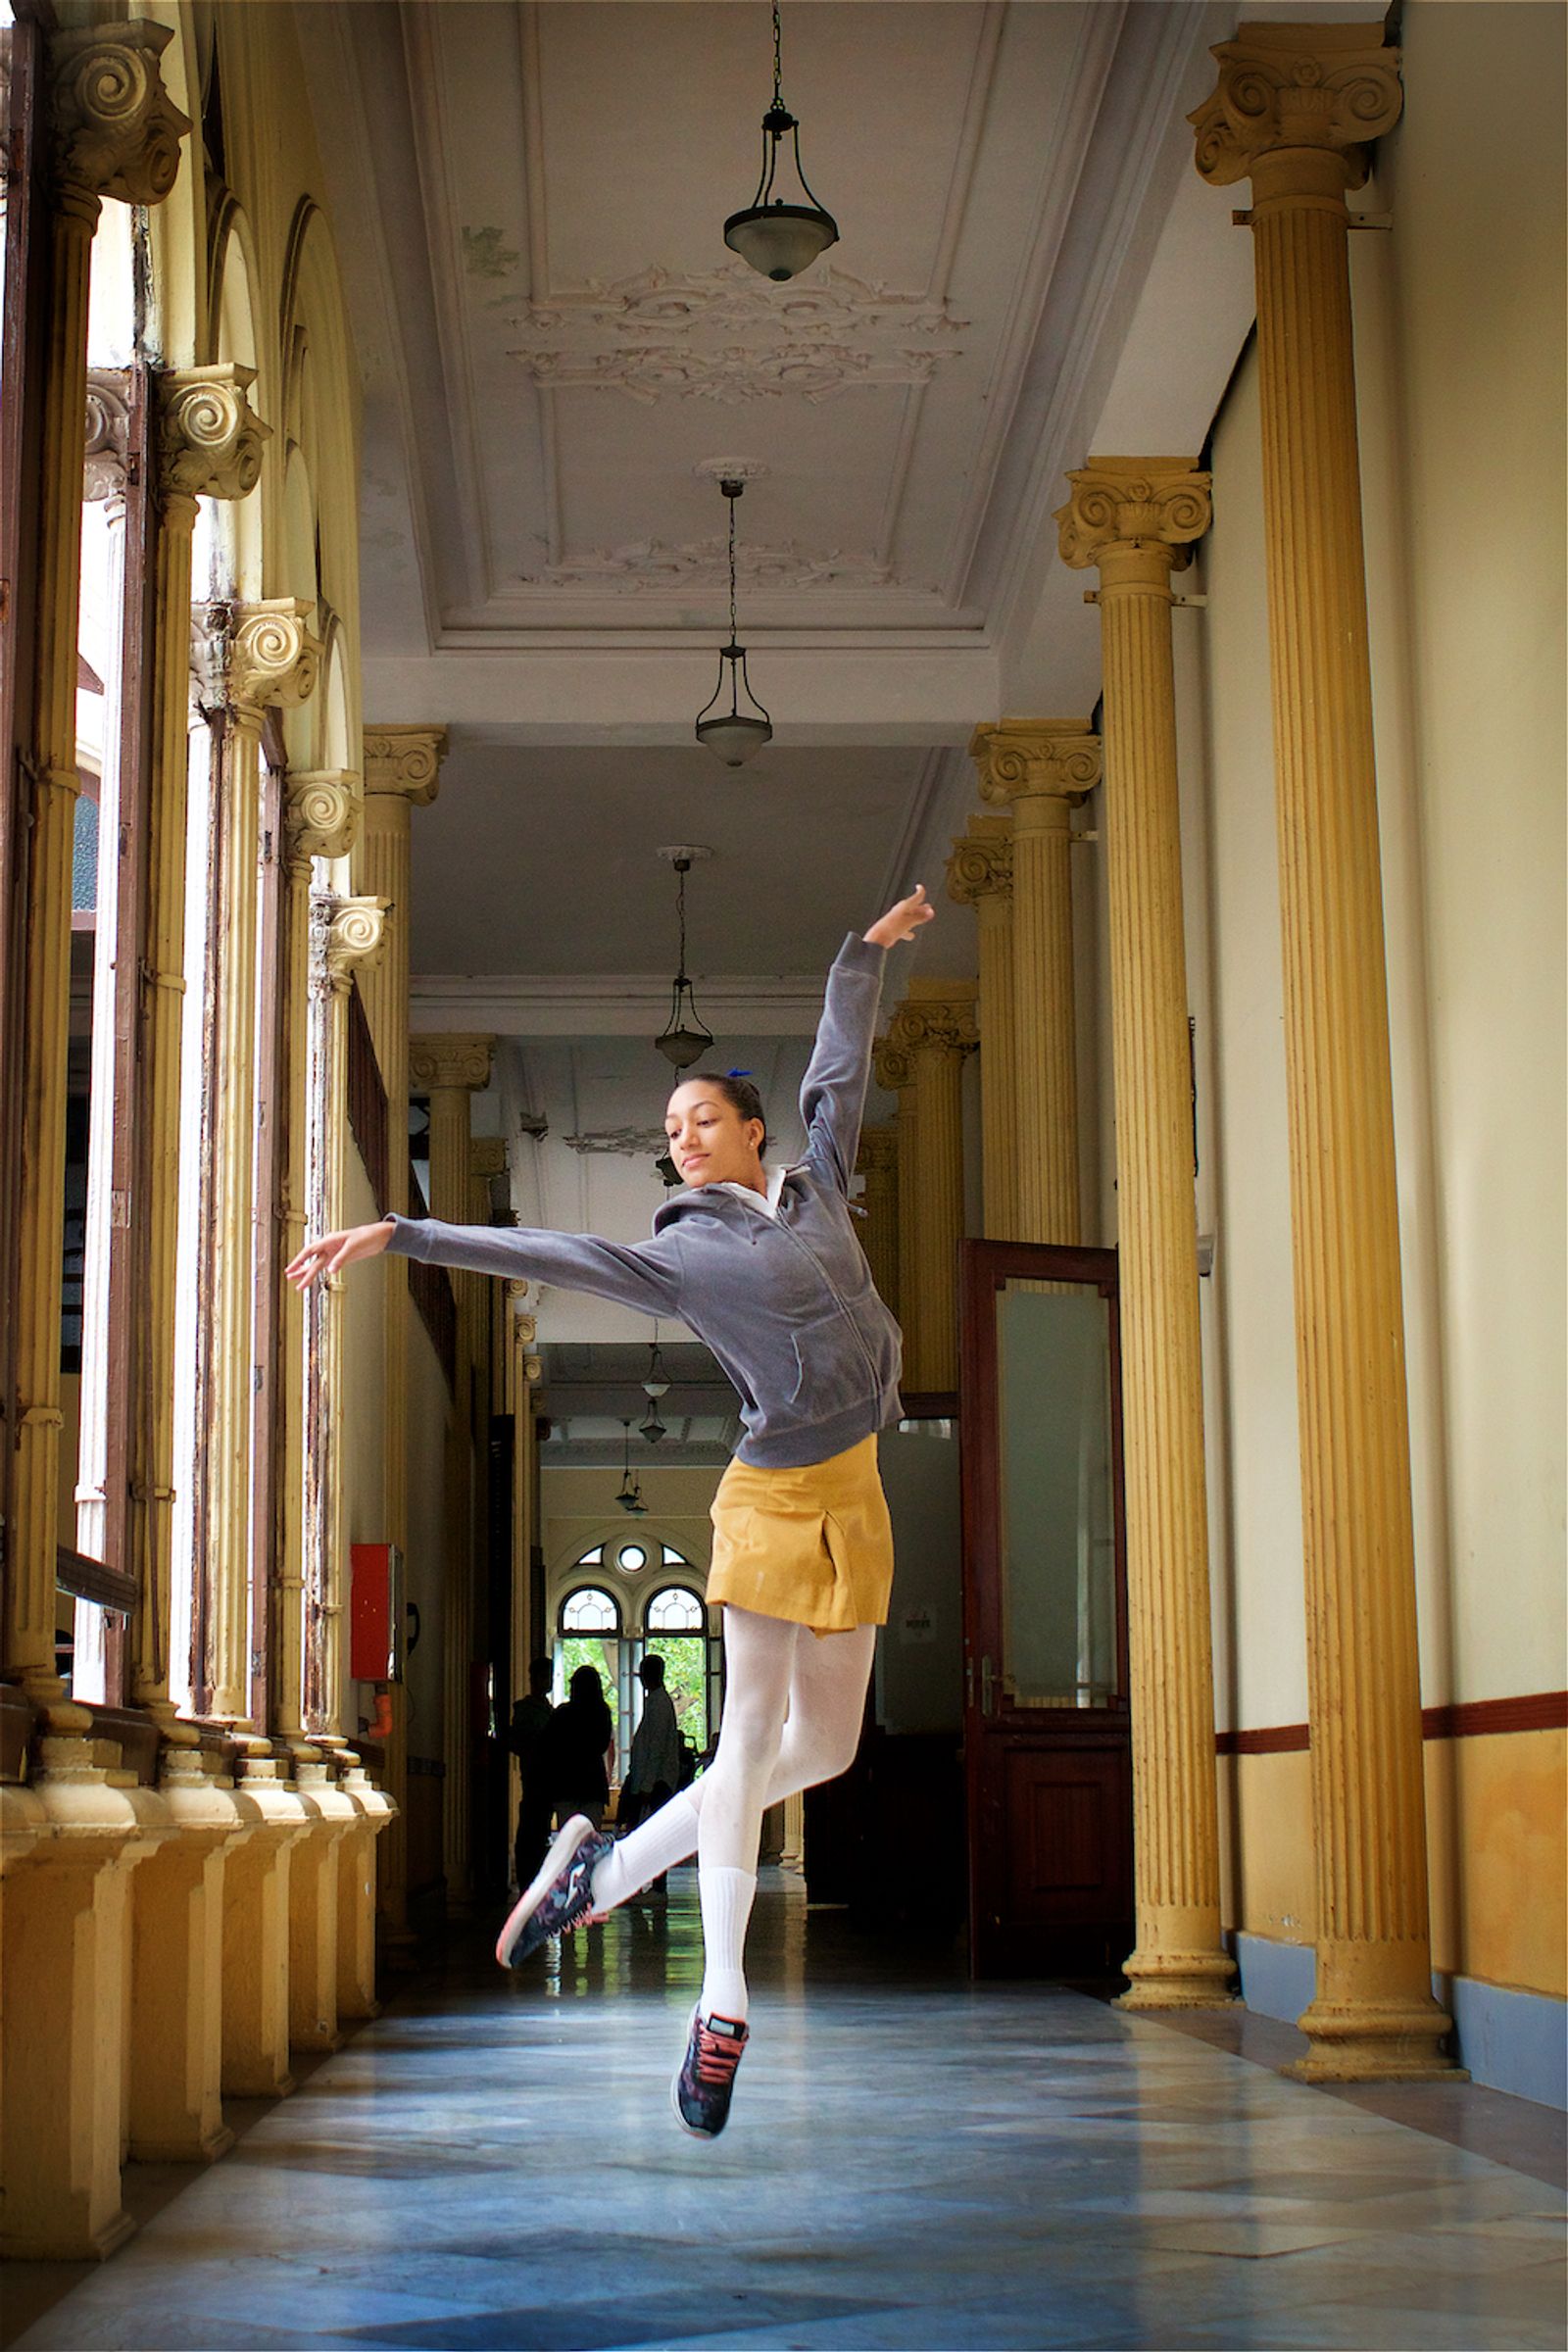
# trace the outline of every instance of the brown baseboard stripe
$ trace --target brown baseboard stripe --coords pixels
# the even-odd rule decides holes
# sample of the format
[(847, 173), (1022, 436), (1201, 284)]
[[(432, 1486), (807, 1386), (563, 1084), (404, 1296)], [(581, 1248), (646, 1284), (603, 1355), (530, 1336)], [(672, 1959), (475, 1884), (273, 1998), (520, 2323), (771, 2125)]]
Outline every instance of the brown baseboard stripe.
[[(1422, 1709), (1423, 1738), (1430, 1740), (1568, 1728), (1568, 1691), (1552, 1691), (1512, 1697), (1435, 1706)], [(1216, 1753), (1226, 1755), (1299, 1752), (1310, 1748), (1310, 1727), (1304, 1723), (1216, 1734)]]

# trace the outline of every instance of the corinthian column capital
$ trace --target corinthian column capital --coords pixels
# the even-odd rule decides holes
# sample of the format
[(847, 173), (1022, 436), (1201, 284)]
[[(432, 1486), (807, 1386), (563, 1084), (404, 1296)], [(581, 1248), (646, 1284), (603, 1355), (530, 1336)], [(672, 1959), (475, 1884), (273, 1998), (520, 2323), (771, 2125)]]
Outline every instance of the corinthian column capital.
[(319, 904), (322, 927), (321, 952), (328, 983), (334, 994), (346, 995), (357, 973), (372, 967), (384, 951), (389, 901), (371, 897), (325, 898)]
[(441, 726), (395, 724), (366, 728), (364, 736), (365, 790), (368, 796), (394, 796), (415, 807), (432, 803), (439, 789), (440, 767), (449, 744), (446, 729)]
[(1067, 474), (1072, 497), (1056, 514), (1061, 560), (1077, 568), (1101, 564), (1111, 551), (1156, 549), (1177, 568), (1191, 561), (1190, 546), (1207, 530), (1211, 516), (1210, 476), (1198, 470), (1191, 460), (1108, 458), (1092, 461), (1089, 466)]
[(171, 499), (206, 496), (231, 500), (243, 498), (255, 487), (260, 475), (264, 446), (272, 429), (257, 416), (248, 400), (256, 370), (234, 363), (165, 371), (157, 378), (158, 416), (159, 493), (166, 506)]
[(977, 906), (981, 900), (991, 898), (1011, 899), (1014, 879), (1011, 826), (1004, 815), (975, 815), (965, 835), (955, 839), (947, 870), (948, 895), (955, 903)]
[(1102, 745), (1085, 720), (1071, 718), (1008, 719), (976, 727), (968, 749), (976, 765), (979, 794), (986, 802), (1003, 807), (1046, 798), (1076, 806), (1100, 781), (1102, 773)]
[(305, 625), (315, 607), (304, 601), (279, 599), (233, 607), (225, 669), (227, 698), (241, 723), (260, 727), (262, 710), (270, 705), (293, 706), (307, 701), (317, 684), (322, 648)]
[(451, 1033), (415, 1038), (410, 1041), (410, 1080), (413, 1091), (425, 1094), (448, 1090), (482, 1091), (490, 1082), (494, 1036)]
[(1402, 107), (1398, 52), (1370, 37), (1367, 24), (1248, 24), (1236, 39), (1212, 49), (1221, 71), (1216, 91), (1188, 118), (1195, 127), (1197, 171), (1212, 185), (1226, 186), (1251, 174), (1260, 158), (1286, 153), (1334, 157), (1342, 187), (1359, 186), (1367, 174), (1366, 144), (1394, 127)]
[(872, 1126), (861, 1129), (858, 1164), (860, 1170), (868, 1175), (887, 1175), (896, 1171), (898, 1155), (896, 1128)]
[(931, 978), (912, 980), (908, 996), (894, 1015), (888, 1034), (889, 1046), (916, 1055), (927, 1051), (963, 1054), (979, 1045), (976, 1011), (977, 984), (973, 981)]
[(57, 34), (52, 43), (54, 155), (57, 176), (64, 186), (97, 202), (108, 197), (132, 204), (156, 204), (169, 194), (178, 173), (181, 141), (191, 122), (173, 104), (163, 83), (159, 60), (172, 35), (173, 26), (140, 21), (79, 27)]
[(490, 1179), (505, 1174), (507, 1169), (506, 1140), (499, 1136), (471, 1137), (469, 1148), (469, 1165), (471, 1177), (482, 1179)]
[(123, 499), (127, 480), (129, 405), (126, 373), (121, 369), (93, 368), (88, 371), (86, 394), (86, 436), (84, 454), (83, 502), (106, 505)]
[(884, 1091), (897, 1094), (912, 1086), (914, 1081), (914, 1066), (911, 1050), (901, 1040), (890, 1034), (875, 1045), (873, 1051), (873, 1070), (877, 1085)]
[(289, 771), (282, 814), (287, 860), (292, 870), (307, 869), (314, 857), (337, 858), (347, 855), (358, 835), (361, 807), (358, 775), (348, 770)]

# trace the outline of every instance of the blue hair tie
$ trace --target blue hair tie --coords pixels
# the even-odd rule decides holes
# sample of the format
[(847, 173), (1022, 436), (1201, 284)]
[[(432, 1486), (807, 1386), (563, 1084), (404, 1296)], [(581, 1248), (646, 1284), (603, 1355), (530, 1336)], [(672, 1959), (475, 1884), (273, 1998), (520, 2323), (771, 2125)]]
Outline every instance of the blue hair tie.
[(730, 1079), (748, 1078), (754, 1075), (750, 1070), (730, 1069), (726, 1074)]

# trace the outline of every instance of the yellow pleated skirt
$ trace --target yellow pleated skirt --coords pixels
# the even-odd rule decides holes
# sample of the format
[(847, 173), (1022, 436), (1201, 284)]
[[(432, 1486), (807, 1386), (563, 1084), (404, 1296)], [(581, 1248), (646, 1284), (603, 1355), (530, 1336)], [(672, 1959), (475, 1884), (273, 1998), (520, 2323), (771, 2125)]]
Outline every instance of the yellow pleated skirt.
[(834, 1457), (803, 1468), (767, 1468), (731, 1460), (710, 1510), (715, 1538), (707, 1599), (800, 1624), (820, 1636), (887, 1622), (894, 1564), (891, 1521), (878, 1468), (875, 1435)]

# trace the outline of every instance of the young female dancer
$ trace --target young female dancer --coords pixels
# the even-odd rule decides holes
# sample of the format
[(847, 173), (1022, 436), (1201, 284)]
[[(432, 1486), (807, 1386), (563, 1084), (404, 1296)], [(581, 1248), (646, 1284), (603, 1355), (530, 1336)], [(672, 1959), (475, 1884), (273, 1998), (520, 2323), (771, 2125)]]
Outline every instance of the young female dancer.
[(296, 1285), (389, 1250), (431, 1262), (572, 1287), (689, 1326), (709, 1347), (739, 1393), (745, 1434), (712, 1504), (714, 1543), (707, 1598), (723, 1606), (727, 1689), (716, 1757), (708, 1773), (617, 1842), (579, 1816), (566, 1823), (502, 1930), (496, 1956), (512, 1966), (552, 1936), (605, 1914), (696, 1851), (706, 1970), (672, 2097), (679, 2121), (697, 2136), (722, 2132), (749, 2026), (743, 1951), (764, 1807), (845, 1771), (856, 1754), (878, 1624), (885, 1623), (893, 1569), (891, 1528), (876, 1462), (876, 1432), (898, 1415), (899, 1333), (874, 1288), (849, 1207), (887, 948), (907, 939), (934, 914), (922, 886), (839, 951), (801, 1098), (808, 1149), (793, 1167), (764, 1167), (765, 1122), (757, 1089), (739, 1075), (688, 1077), (670, 1096), (664, 1125), (684, 1187), (659, 1207), (650, 1241), (633, 1247), (551, 1231), (460, 1226), (395, 1217), (309, 1242), (287, 1270)]

